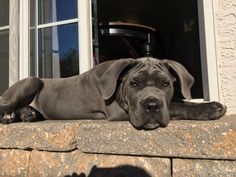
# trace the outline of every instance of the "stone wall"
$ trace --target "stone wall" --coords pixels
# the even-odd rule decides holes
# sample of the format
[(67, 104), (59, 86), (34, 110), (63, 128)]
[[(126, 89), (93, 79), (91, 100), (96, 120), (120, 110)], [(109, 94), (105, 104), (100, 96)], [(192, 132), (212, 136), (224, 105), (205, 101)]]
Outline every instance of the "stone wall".
[(236, 176), (236, 119), (231, 117), (224, 117), (223, 119), (215, 121), (172, 121), (168, 127), (150, 131), (139, 131), (133, 128), (129, 123), (125, 122), (89, 121), (47, 121), (35, 123), (19, 123), (8, 125), (0, 125), (0, 176), (4, 177), (17, 176), (38, 177), (42, 176), (53, 177), (124, 177), (152, 177), (209, 176), (218, 176), (231, 177)]
[(218, 67), (219, 86), (220, 94), (220, 101), (226, 104), (228, 108), (228, 114), (236, 114), (236, 57), (236, 0), (213, 0), (214, 7), (215, 27), (216, 47)]

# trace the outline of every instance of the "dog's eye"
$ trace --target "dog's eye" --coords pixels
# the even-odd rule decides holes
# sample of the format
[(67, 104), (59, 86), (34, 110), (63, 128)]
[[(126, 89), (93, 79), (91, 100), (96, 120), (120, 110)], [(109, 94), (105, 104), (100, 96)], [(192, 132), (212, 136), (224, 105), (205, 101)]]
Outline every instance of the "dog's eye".
[(133, 81), (131, 81), (130, 84), (132, 87), (137, 87), (138, 85), (138, 83)]
[(167, 81), (165, 81), (163, 84), (164, 87), (167, 87), (171, 84)]

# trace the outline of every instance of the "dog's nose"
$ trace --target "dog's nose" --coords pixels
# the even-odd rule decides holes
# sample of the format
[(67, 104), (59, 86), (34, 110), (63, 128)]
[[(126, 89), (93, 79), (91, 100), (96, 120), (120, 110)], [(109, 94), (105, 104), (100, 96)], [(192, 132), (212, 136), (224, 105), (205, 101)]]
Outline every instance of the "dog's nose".
[(148, 112), (154, 113), (158, 111), (163, 105), (163, 102), (160, 100), (154, 97), (149, 97), (145, 99), (142, 103), (143, 108)]

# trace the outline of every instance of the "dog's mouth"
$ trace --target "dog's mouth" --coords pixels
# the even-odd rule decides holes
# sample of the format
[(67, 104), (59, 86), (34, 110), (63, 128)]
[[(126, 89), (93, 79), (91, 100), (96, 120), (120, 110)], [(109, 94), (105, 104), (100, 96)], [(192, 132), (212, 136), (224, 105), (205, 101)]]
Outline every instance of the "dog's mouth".
[(143, 129), (146, 130), (151, 130), (158, 129), (156, 128), (162, 127), (160, 123), (156, 122), (153, 122), (151, 121), (149, 122), (143, 126)]
[(162, 122), (164, 121), (158, 121), (157, 117), (158, 119), (158, 116), (160, 120), (163, 119), (160, 112), (162, 111), (158, 111), (157, 114), (148, 114), (143, 115), (135, 114), (130, 115), (130, 121), (131, 123), (136, 129), (141, 130), (151, 130), (156, 129), (160, 127), (165, 127), (168, 125)]
[(131, 123), (136, 129), (141, 130), (152, 130), (156, 129), (160, 127), (162, 127), (160, 123), (151, 121), (150, 121), (145, 124), (141, 126), (138, 126), (131, 122)]

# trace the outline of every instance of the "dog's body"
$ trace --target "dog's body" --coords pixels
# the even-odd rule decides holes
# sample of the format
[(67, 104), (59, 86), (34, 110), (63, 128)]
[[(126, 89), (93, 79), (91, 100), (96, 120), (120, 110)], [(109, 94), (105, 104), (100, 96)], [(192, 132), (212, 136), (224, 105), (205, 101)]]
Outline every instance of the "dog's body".
[(193, 104), (183, 102), (181, 103), (175, 103), (171, 101), (174, 92), (173, 83), (177, 77), (180, 84), (182, 95), (187, 99), (191, 99), (190, 89), (194, 81), (192, 77), (182, 65), (176, 62), (169, 60), (160, 60), (152, 58), (142, 58), (138, 59), (125, 59), (109, 61), (98, 65), (89, 71), (78, 76), (60, 79), (40, 79), (33, 77), (19, 81), (7, 90), (5, 91), (0, 100), (0, 112), (4, 112), (0, 118), (0, 122), (5, 123), (9, 123), (14, 122), (18, 114), (21, 120), (34, 121), (37, 116), (34, 109), (27, 107), (30, 105), (42, 114), (45, 119), (96, 119), (121, 120), (129, 120), (133, 126), (139, 129), (153, 129), (162, 126), (167, 126), (171, 116), (174, 119), (197, 119), (201, 120), (216, 119), (224, 115), (226, 111), (225, 107), (217, 102)]

